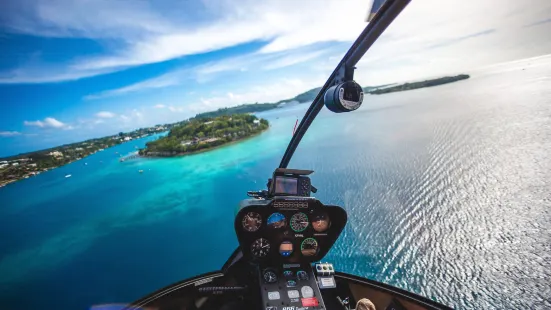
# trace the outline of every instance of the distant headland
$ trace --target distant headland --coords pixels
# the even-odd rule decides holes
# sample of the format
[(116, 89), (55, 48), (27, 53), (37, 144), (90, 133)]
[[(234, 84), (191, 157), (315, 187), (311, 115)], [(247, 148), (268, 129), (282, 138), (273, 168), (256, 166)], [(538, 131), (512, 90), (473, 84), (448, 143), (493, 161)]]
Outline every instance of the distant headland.
[(418, 82), (406, 83), (395, 85), (388, 87), (379, 88), (369, 91), (369, 93), (377, 95), (395, 92), (410, 90), (421, 88), (430, 87), (441, 85), (458, 81), (470, 78), (470, 76), (465, 74), (459, 74), (461, 75), (454, 76), (444, 77), (428, 80)]

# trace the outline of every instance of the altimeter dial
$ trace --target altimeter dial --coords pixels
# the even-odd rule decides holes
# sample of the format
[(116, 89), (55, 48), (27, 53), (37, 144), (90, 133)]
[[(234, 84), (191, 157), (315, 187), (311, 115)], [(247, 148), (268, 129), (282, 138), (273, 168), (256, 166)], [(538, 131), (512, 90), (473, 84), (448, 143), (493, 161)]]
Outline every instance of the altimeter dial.
[(251, 252), (255, 257), (260, 258), (267, 256), (270, 250), (270, 246), (269, 241), (263, 238), (259, 238), (252, 243), (251, 248)]

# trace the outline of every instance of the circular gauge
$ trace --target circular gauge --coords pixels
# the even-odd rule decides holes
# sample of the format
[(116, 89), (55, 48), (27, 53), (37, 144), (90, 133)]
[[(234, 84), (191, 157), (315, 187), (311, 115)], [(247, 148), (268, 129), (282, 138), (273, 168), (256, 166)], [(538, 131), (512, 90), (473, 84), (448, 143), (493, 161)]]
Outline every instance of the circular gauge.
[(329, 227), (330, 226), (330, 222), (329, 218), (326, 213), (322, 213), (314, 216), (312, 220), (312, 225), (313, 229), (317, 232), (322, 232), (326, 231)]
[(270, 250), (270, 246), (269, 242), (265, 239), (264, 238), (260, 238), (256, 240), (255, 240), (251, 246), (251, 251), (254, 256), (260, 258), (264, 257), (268, 254)]
[(295, 214), (291, 217), (290, 225), (293, 231), (297, 232), (301, 232), (305, 230), (308, 226), (309, 223), (307, 215), (304, 213), (300, 212)]
[(268, 217), (267, 222), (268, 227), (273, 228), (275, 229), (284, 227), (286, 224), (286, 219), (284, 215), (276, 212), (272, 214)]
[(274, 271), (270, 270), (266, 270), (263, 275), (264, 281), (267, 283), (273, 283), (277, 281), (277, 276)]
[(305, 271), (301, 270), (297, 272), (297, 278), (300, 280), (307, 280), (309, 279), (308, 275)]
[(283, 256), (285, 257), (289, 257), (292, 254), (293, 250), (293, 244), (289, 241), (283, 241), (280, 245), (279, 249), (279, 253)]
[(313, 256), (317, 254), (318, 248), (318, 242), (313, 238), (308, 238), (304, 239), (301, 245), (301, 251), (304, 256)]
[(260, 227), (262, 223), (262, 219), (260, 215), (258, 213), (254, 212), (248, 212), (243, 218), (242, 223), (243, 229), (249, 232), (253, 232), (257, 231)]

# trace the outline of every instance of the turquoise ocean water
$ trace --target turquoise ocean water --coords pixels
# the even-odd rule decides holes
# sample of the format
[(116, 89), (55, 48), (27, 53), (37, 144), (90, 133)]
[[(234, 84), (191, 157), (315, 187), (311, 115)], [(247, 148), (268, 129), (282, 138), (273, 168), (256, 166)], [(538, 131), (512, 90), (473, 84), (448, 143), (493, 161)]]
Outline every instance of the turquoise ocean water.
[[(320, 190), (316, 196), (324, 202), (342, 205), (349, 213), (349, 224), (327, 258), (341, 270), (405, 288), (459, 308), (516, 308), (527, 305), (533, 309), (551, 307), (549, 281), (551, 266), (550, 240), (551, 162), (551, 82), (549, 57), (537, 63), (500, 67), (473, 74), (472, 79), (443, 86), (380, 96), (367, 96), (364, 105), (358, 112), (338, 115), (323, 111), (303, 140), (290, 167), (316, 170), (312, 183)], [(220, 268), (237, 245), (233, 230), (233, 218), (236, 206), (249, 190), (262, 189), (281, 157), (290, 138), (295, 121), (305, 112), (306, 104), (262, 113), (272, 123), (268, 131), (251, 139), (208, 152), (191, 156), (163, 159), (140, 159), (119, 163), (117, 153), (128, 154), (155, 137), (140, 139), (99, 152), (82, 160), (0, 189), (0, 309), (85, 309), (95, 304), (130, 301), (159, 288), (187, 277)]]

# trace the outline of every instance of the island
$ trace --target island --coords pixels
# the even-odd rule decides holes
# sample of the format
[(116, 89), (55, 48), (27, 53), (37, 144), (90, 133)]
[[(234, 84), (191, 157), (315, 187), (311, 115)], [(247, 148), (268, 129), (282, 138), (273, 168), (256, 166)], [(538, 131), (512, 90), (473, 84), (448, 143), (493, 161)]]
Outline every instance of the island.
[(145, 148), (139, 150), (138, 155), (146, 157), (168, 157), (185, 155), (205, 151), (223, 145), (250, 137), (258, 134), (269, 128), (269, 124), (267, 120), (258, 118), (254, 115), (250, 114), (234, 114), (230, 115), (223, 115), (212, 118), (194, 118), (184, 122), (177, 126), (171, 129), (167, 136), (161, 138), (147, 143)]
[(454, 82), (467, 79), (471, 76), (464, 74), (459, 75), (455, 76), (444, 77), (422, 81), (418, 82), (406, 83), (389, 87), (379, 88), (369, 91), (370, 94), (374, 94), (376, 95), (389, 93), (410, 90), (421, 88), (437, 86), (440, 85)]

